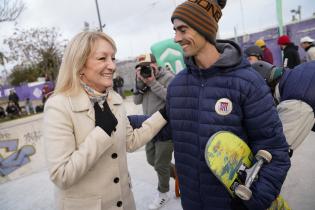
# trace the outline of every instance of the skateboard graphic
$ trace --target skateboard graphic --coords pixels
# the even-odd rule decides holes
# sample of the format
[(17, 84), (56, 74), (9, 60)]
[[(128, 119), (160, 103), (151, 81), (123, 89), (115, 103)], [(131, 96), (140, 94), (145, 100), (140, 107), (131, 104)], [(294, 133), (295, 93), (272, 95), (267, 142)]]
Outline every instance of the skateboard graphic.
[[(246, 143), (237, 136), (230, 132), (226, 131), (221, 131), (212, 135), (208, 141), (205, 150), (205, 159), (209, 168), (212, 172), (226, 188), (232, 197), (236, 196), (244, 200), (248, 200), (252, 197), (252, 192), (250, 188), (254, 181), (258, 179), (259, 172), (263, 164), (267, 164), (272, 161), (272, 156), (267, 150), (259, 150), (254, 158), (254, 156)], [(280, 195), (277, 198), (267, 210), (290, 210), (288, 205)]]

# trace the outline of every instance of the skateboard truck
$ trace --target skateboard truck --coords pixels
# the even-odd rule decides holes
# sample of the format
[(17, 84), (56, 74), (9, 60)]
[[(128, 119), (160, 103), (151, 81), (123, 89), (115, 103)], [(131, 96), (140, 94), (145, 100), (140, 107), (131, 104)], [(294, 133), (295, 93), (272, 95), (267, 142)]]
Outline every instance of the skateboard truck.
[(251, 192), (250, 188), (253, 182), (257, 179), (259, 171), (264, 163), (268, 163), (271, 161), (272, 157), (272, 156), (268, 151), (264, 150), (259, 150), (255, 156), (255, 157), (257, 160), (257, 162), (250, 168), (245, 170), (247, 174), (245, 184), (246, 185), (238, 184), (235, 186), (234, 187), (234, 191), (237, 196), (243, 200), (248, 200), (250, 199), (252, 195), (252, 190)]

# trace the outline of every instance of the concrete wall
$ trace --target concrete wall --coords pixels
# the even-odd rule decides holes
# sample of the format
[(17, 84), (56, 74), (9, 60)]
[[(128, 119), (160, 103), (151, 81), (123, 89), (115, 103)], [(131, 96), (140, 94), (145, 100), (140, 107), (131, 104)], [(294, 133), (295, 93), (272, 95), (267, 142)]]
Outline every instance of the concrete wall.
[[(12, 180), (41, 171), (46, 170), (46, 164), (43, 141), (42, 134), (42, 123), (43, 113), (3, 123), (0, 124), (0, 184)], [(131, 95), (124, 100), (124, 106), (125, 106), (127, 115), (138, 114), (143, 114), (141, 105), (135, 105)]]
[(41, 130), (42, 122), (42, 114), (39, 114), (32, 116), (7, 122), (0, 124), (0, 183), (2, 183), (36, 172), (43, 170), (45, 167), (45, 161), (43, 143)]

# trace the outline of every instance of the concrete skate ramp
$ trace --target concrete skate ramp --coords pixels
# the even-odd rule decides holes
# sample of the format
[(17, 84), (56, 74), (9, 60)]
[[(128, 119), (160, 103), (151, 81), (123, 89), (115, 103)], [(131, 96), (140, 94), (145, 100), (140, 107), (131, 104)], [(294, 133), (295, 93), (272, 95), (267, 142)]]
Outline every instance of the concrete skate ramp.
[[(0, 184), (12, 180), (41, 171), (46, 170), (46, 164), (43, 141), (42, 134), (42, 123), (43, 113), (3, 123), (0, 124)], [(142, 114), (142, 105), (135, 105), (131, 95), (124, 100), (124, 104), (127, 115), (138, 114)]]
[(42, 132), (41, 134), (42, 118), (43, 114), (38, 114), (36, 115), (3, 123), (0, 124), (0, 184), (27, 175), (43, 170), (45, 167), (45, 159), (43, 147)]

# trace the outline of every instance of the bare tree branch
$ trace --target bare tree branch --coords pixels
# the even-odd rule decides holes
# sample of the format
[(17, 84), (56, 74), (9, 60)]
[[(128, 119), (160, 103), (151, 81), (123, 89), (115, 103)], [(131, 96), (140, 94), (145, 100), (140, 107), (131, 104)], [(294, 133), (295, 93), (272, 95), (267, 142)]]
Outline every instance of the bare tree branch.
[(21, 0), (0, 0), (0, 22), (2, 22), (15, 21), (19, 16), (25, 8), (25, 5), (23, 1)]
[(14, 32), (9, 38), (3, 40), (3, 44), (9, 48), (9, 52), (7, 52), (5, 57), (6, 61), (13, 61), (18, 64), (17, 68), (21, 70), (22, 69), (28, 69), (32, 67), (36, 67), (37, 71), (43, 76), (48, 76), (52, 80), (54, 80), (57, 74), (60, 65), (63, 52), (68, 41), (63, 39), (61, 35), (56, 28), (32, 28), (23, 30), (16, 28)]

